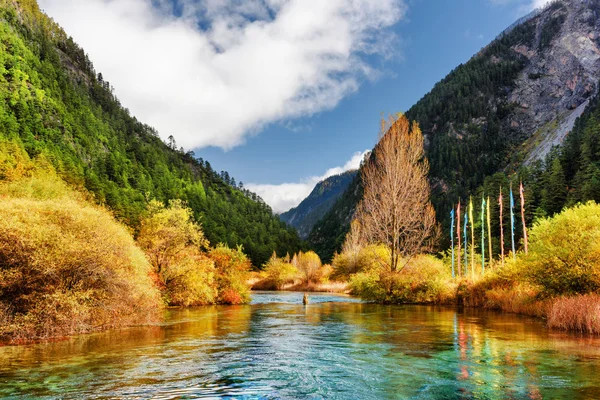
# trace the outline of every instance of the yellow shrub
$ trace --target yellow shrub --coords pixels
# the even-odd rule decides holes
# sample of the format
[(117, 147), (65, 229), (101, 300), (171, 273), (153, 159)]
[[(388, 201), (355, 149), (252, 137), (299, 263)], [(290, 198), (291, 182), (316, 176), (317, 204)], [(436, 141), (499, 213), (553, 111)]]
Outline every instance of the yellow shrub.
[(278, 257), (274, 254), (265, 265), (264, 272), (266, 282), (263, 282), (261, 286), (264, 289), (282, 289), (287, 284), (293, 283), (296, 278), (298, 277), (299, 273), (298, 269), (292, 264), (284, 259)]
[(158, 201), (151, 201), (149, 206), (148, 215), (143, 221), (138, 238), (138, 243), (146, 253), (153, 268), (158, 286), (162, 289), (167, 303), (174, 306), (187, 306), (213, 304), (216, 300), (217, 295), (214, 263), (200, 250), (208, 246), (208, 242), (205, 238), (201, 226), (193, 221), (192, 212), (181, 200), (172, 200), (168, 208)]
[[(43, 182), (30, 179), (11, 183), (11, 191), (3, 184), (0, 193), (5, 193), (0, 205), (0, 305), (7, 323), (0, 325), (0, 335), (14, 340), (52, 337), (147, 322), (156, 320), (162, 303), (149, 275), (151, 268), (143, 253), (135, 244), (129, 232), (105, 210), (65, 196), (40, 200), (36, 198), (41, 193), (51, 184), (62, 187), (59, 180)], [(32, 193), (31, 198), (14, 198), (12, 193)], [(25, 190), (16, 190), (19, 185)], [(73, 198), (79, 197), (71, 191)]]
[(351, 279), (351, 286), (353, 293), (358, 295), (365, 299), (385, 303), (445, 303), (453, 301), (455, 288), (451, 280), (450, 273), (442, 261), (428, 255), (418, 255), (408, 261), (403, 269), (397, 272), (392, 272), (383, 268), (373, 269), (353, 275)]
[(202, 254), (192, 254), (184, 261), (170, 269), (166, 275), (166, 285), (165, 296), (169, 304), (175, 306), (194, 306), (214, 304), (217, 298), (217, 291), (215, 279), (216, 271), (213, 260)]
[(552, 218), (538, 220), (530, 232), (530, 249), (528, 255), (520, 257), (524, 269), (533, 283), (541, 287), (541, 295), (548, 297), (564, 295), (584, 294), (600, 290), (600, 206), (592, 201), (584, 205), (580, 205), (565, 210)]
[(222, 304), (241, 304), (249, 302), (250, 298), (250, 288), (247, 282), (250, 275), (251, 262), (243, 252), (241, 246), (236, 249), (231, 249), (225, 245), (220, 244), (215, 248), (210, 250), (209, 256), (214, 261), (216, 269), (216, 278), (218, 293), (218, 302)]
[(378, 270), (388, 262), (390, 255), (389, 249), (385, 246), (381, 245), (370, 245), (353, 252), (345, 252), (335, 255), (332, 263), (334, 279), (349, 279), (351, 275), (356, 273), (374, 270)]
[(305, 284), (313, 283), (318, 282), (319, 279), (318, 272), (322, 265), (319, 256), (313, 251), (308, 251), (307, 253), (299, 252), (294, 258), (292, 262), (297, 268), (300, 272), (301, 278)]

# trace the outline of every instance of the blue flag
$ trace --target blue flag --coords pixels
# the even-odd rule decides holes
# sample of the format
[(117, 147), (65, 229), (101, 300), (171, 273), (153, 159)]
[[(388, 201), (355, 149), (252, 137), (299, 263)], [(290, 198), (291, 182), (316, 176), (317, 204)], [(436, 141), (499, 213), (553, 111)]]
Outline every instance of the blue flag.
[(510, 192), (510, 206), (511, 228), (511, 239), (513, 256), (516, 260), (515, 241), (515, 236), (514, 227), (515, 223), (514, 208), (514, 198), (512, 189), (511, 185)]
[(451, 211), (450, 215), (451, 219), (451, 226), (450, 233), (452, 249), (452, 278), (455, 278), (454, 259), (455, 258), (454, 251), (454, 222), (455, 214), (454, 207)]
[(486, 203), (484, 195), (482, 195), (481, 214), (481, 249), (482, 265), (482, 275), (485, 271), (485, 223), (484, 219), (485, 217)]
[(464, 261), (465, 267), (465, 274), (469, 273), (468, 272), (468, 250), (467, 252), (468, 247), (467, 234), (468, 214), (465, 209), (464, 222), (464, 247), (465, 251), (464, 253), (465, 263)]

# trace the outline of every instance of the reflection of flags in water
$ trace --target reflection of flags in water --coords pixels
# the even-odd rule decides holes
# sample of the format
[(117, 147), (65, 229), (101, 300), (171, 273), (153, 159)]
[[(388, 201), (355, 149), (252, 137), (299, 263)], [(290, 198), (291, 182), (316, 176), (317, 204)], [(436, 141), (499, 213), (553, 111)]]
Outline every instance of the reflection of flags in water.
[(515, 243), (514, 230), (515, 217), (514, 216), (514, 198), (512, 189), (512, 185), (511, 184), (510, 191), (510, 206), (511, 228), (511, 240), (512, 246), (513, 258), (516, 259)]
[(461, 205), (460, 200), (460, 198), (457, 207), (456, 225), (457, 231), (456, 231), (458, 243), (458, 248), (457, 267), (457, 271), (459, 276), (463, 275), (462, 274), (461, 269), (461, 247), (460, 222), (461, 222), (460, 213)]
[(522, 182), (520, 182), (520, 192), (521, 208), (521, 212), (523, 228), (523, 234), (524, 244), (525, 254), (528, 254), (528, 240), (526, 224), (525, 217), (525, 211), (524, 207), (525, 205), (524, 194), (524, 190)]
[(485, 212), (485, 207), (486, 205), (485, 198), (482, 194), (481, 213), (481, 250), (482, 264), (481, 262), (482, 268), (482, 275), (485, 271), (485, 224), (484, 220)]
[(454, 222), (455, 212), (454, 207), (453, 207), (450, 214), (451, 222), (451, 227), (450, 232), (452, 251), (452, 263), (451, 261), (452, 267), (452, 278), (455, 278), (454, 261), (455, 254), (454, 253)]
[(501, 256), (501, 261), (503, 266), (504, 264), (504, 242), (503, 221), (503, 202), (502, 189), (500, 186), (499, 203), (499, 208), (500, 212), (499, 216), (500, 220), (500, 240)]

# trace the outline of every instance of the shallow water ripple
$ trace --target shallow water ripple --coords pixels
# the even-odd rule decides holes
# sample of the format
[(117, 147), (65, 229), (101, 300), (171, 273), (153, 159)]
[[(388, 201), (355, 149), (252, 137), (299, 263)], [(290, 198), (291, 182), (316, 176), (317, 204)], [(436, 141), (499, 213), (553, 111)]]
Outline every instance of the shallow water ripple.
[(363, 303), (356, 299), (340, 295), (312, 294), (309, 306), (302, 306), (302, 293), (264, 293), (258, 292), (249, 306), (221, 306), (169, 311), (165, 324), (82, 336), (55, 343), (0, 347), (0, 397), (51, 398), (236, 398), (241, 399), (330, 398), (334, 399), (453, 398), (499, 399), (506, 398), (600, 398), (600, 339), (547, 331), (539, 321), (519, 316), (473, 310), (418, 306), (383, 306)]

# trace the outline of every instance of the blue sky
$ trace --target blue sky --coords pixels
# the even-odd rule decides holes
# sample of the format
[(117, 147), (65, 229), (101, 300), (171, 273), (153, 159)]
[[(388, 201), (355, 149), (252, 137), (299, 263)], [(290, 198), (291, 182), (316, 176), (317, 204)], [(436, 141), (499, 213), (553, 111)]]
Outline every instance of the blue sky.
[(526, 3), (520, 2), (495, 3), (483, 0), (451, 1), (414, 0), (408, 3), (406, 18), (395, 25), (393, 30), (399, 38), (397, 53), (392, 60), (375, 59), (371, 61), (382, 71), (382, 76), (374, 81), (364, 81), (360, 89), (343, 100), (335, 109), (285, 123), (275, 123), (269, 126), (258, 135), (247, 140), (246, 144), (227, 151), (215, 147), (202, 149), (196, 153), (209, 160), (217, 170), (226, 169), (239, 181), (266, 184), (279, 184), (305, 181), (312, 183), (311, 177), (322, 176), (327, 169), (345, 164), (355, 152), (372, 148), (377, 137), (381, 113), (388, 114), (407, 110), (455, 67), (465, 62), (503, 30), (527, 12)]
[(298, 204), (319, 179), (358, 164), (363, 152), (375, 144), (381, 115), (405, 111), (457, 65), (466, 61), (504, 29), (544, 0), (377, 0), (327, 0), (123, 0), (112, 2), (101, 0), (40, 0), (41, 7), (60, 23), (89, 54), (97, 69), (112, 83), (121, 102), (141, 120), (155, 126), (163, 138), (172, 134), (183, 147), (210, 161), (215, 170), (225, 170), (261, 195), (278, 212)]

